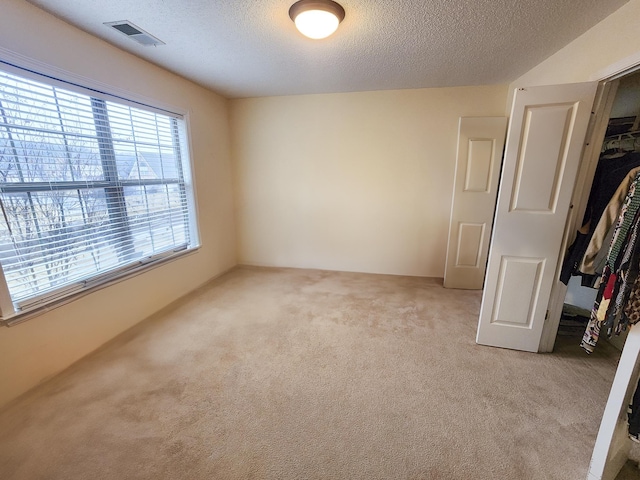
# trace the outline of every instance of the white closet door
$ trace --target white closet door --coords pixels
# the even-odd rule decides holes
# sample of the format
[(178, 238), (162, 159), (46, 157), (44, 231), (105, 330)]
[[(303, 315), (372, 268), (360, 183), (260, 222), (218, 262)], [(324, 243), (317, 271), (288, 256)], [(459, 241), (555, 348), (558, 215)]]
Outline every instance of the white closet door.
[(481, 344), (534, 352), (538, 351), (552, 286), (556, 273), (562, 239), (597, 85), (594, 81), (589, 83), (523, 88), (516, 90), (512, 109), (495, 216), (477, 337), (477, 342)]
[(482, 289), (486, 267), (492, 223), (495, 207), (500, 169), (506, 133), (507, 117), (461, 117), (459, 124), (458, 145), (453, 199), (451, 212), (444, 284), (445, 288), (474, 289)]

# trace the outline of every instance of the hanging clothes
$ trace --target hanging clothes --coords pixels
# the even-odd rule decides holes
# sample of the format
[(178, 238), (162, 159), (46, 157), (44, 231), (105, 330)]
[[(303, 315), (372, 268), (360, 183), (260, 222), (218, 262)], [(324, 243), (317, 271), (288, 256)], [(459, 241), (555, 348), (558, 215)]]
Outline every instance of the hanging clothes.
[[(636, 176), (640, 171), (640, 167), (636, 167), (631, 170), (622, 181), (601, 214), (596, 226), (592, 230), (591, 238), (586, 248), (578, 269), (581, 273), (592, 275), (599, 273), (601, 274), (603, 270), (597, 270), (597, 264), (595, 261), (598, 256), (603, 250), (606, 252), (606, 248), (611, 240), (614, 230), (615, 223), (618, 217), (628, 191), (631, 184)], [(602, 255), (605, 260), (607, 255)]]
[(608, 335), (626, 330), (627, 326), (632, 323), (631, 318), (640, 318), (640, 309), (635, 312), (628, 302), (633, 292), (635, 298), (640, 297), (640, 284), (636, 293), (640, 258), (640, 179), (640, 171), (633, 179), (620, 210), (609, 247), (604, 270), (598, 282), (598, 291), (590, 319), (584, 334), (581, 346), (588, 353), (592, 353), (597, 343), (603, 327)]
[[(617, 218), (621, 204), (635, 175), (640, 170), (640, 153), (630, 152), (614, 158), (601, 157), (596, 170), (582, 225), (566, 255), (561, 271), (560, 280), (567, 285), (572, 275), (581, 275), (583, 279), (583, 285), (593, 287), (598, 278), (599, 273), (594, 270), (593, 263), (597, 254), (601, 249), (609, 231)], [(589, 253), (586, 263), (583, 262), (588, 251)], [(606, 219), (601, 224), (604, 215)], [(595, 233), (596, 239), (592, 240)]]

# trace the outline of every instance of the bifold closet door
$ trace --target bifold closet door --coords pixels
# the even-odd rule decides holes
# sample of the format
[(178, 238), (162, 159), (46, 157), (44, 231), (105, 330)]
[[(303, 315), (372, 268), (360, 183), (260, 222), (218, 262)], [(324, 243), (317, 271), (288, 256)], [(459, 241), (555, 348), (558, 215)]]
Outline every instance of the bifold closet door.
[(459, 123), (457, 156), (453, 197), (451, 212), (444, 282), (445, 288), (474, 289), (482, 289), (486, 267), (492, 221), (496, 204), (498, 182), (506, 133), (507, 117), (461, 117)]
[(477, 338), (479, 344), (536, 352), (539, 347), (553, 283), (556, 278), (562, 240), (597, 86), (597, 82), (516, 89), (507, 138), (485, 281)]

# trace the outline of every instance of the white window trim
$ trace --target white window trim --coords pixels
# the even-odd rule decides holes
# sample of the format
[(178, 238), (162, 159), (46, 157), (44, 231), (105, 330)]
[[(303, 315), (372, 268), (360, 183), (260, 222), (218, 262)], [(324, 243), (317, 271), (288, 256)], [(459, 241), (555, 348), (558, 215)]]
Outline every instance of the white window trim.
[(197, 246), (169, 256), (157, 261), (134, 268), (105, 280), (91, 287), (70, 294), (66, 296), (59, 297), (49, 303), (16, 312), (12, 317), (0, 319), (0, 325), (8, 327), (12, 327), (68, 304), (85, 296), (121, 282), (138, 276), (155, 269), (180, 258), (192, 255), (198, 252), (201, 247)]

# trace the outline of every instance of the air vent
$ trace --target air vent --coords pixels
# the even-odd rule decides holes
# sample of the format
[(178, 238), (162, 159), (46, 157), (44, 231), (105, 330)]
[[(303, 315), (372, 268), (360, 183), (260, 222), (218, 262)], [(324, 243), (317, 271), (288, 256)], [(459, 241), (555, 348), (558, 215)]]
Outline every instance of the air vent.
[(160, 40), (129, 21), (123, 20), (124, 21), (106, 22), (103, 24), (109, 26), (128, 37), (145, 46), (150, 46), (165, 45), (165, 43)]

